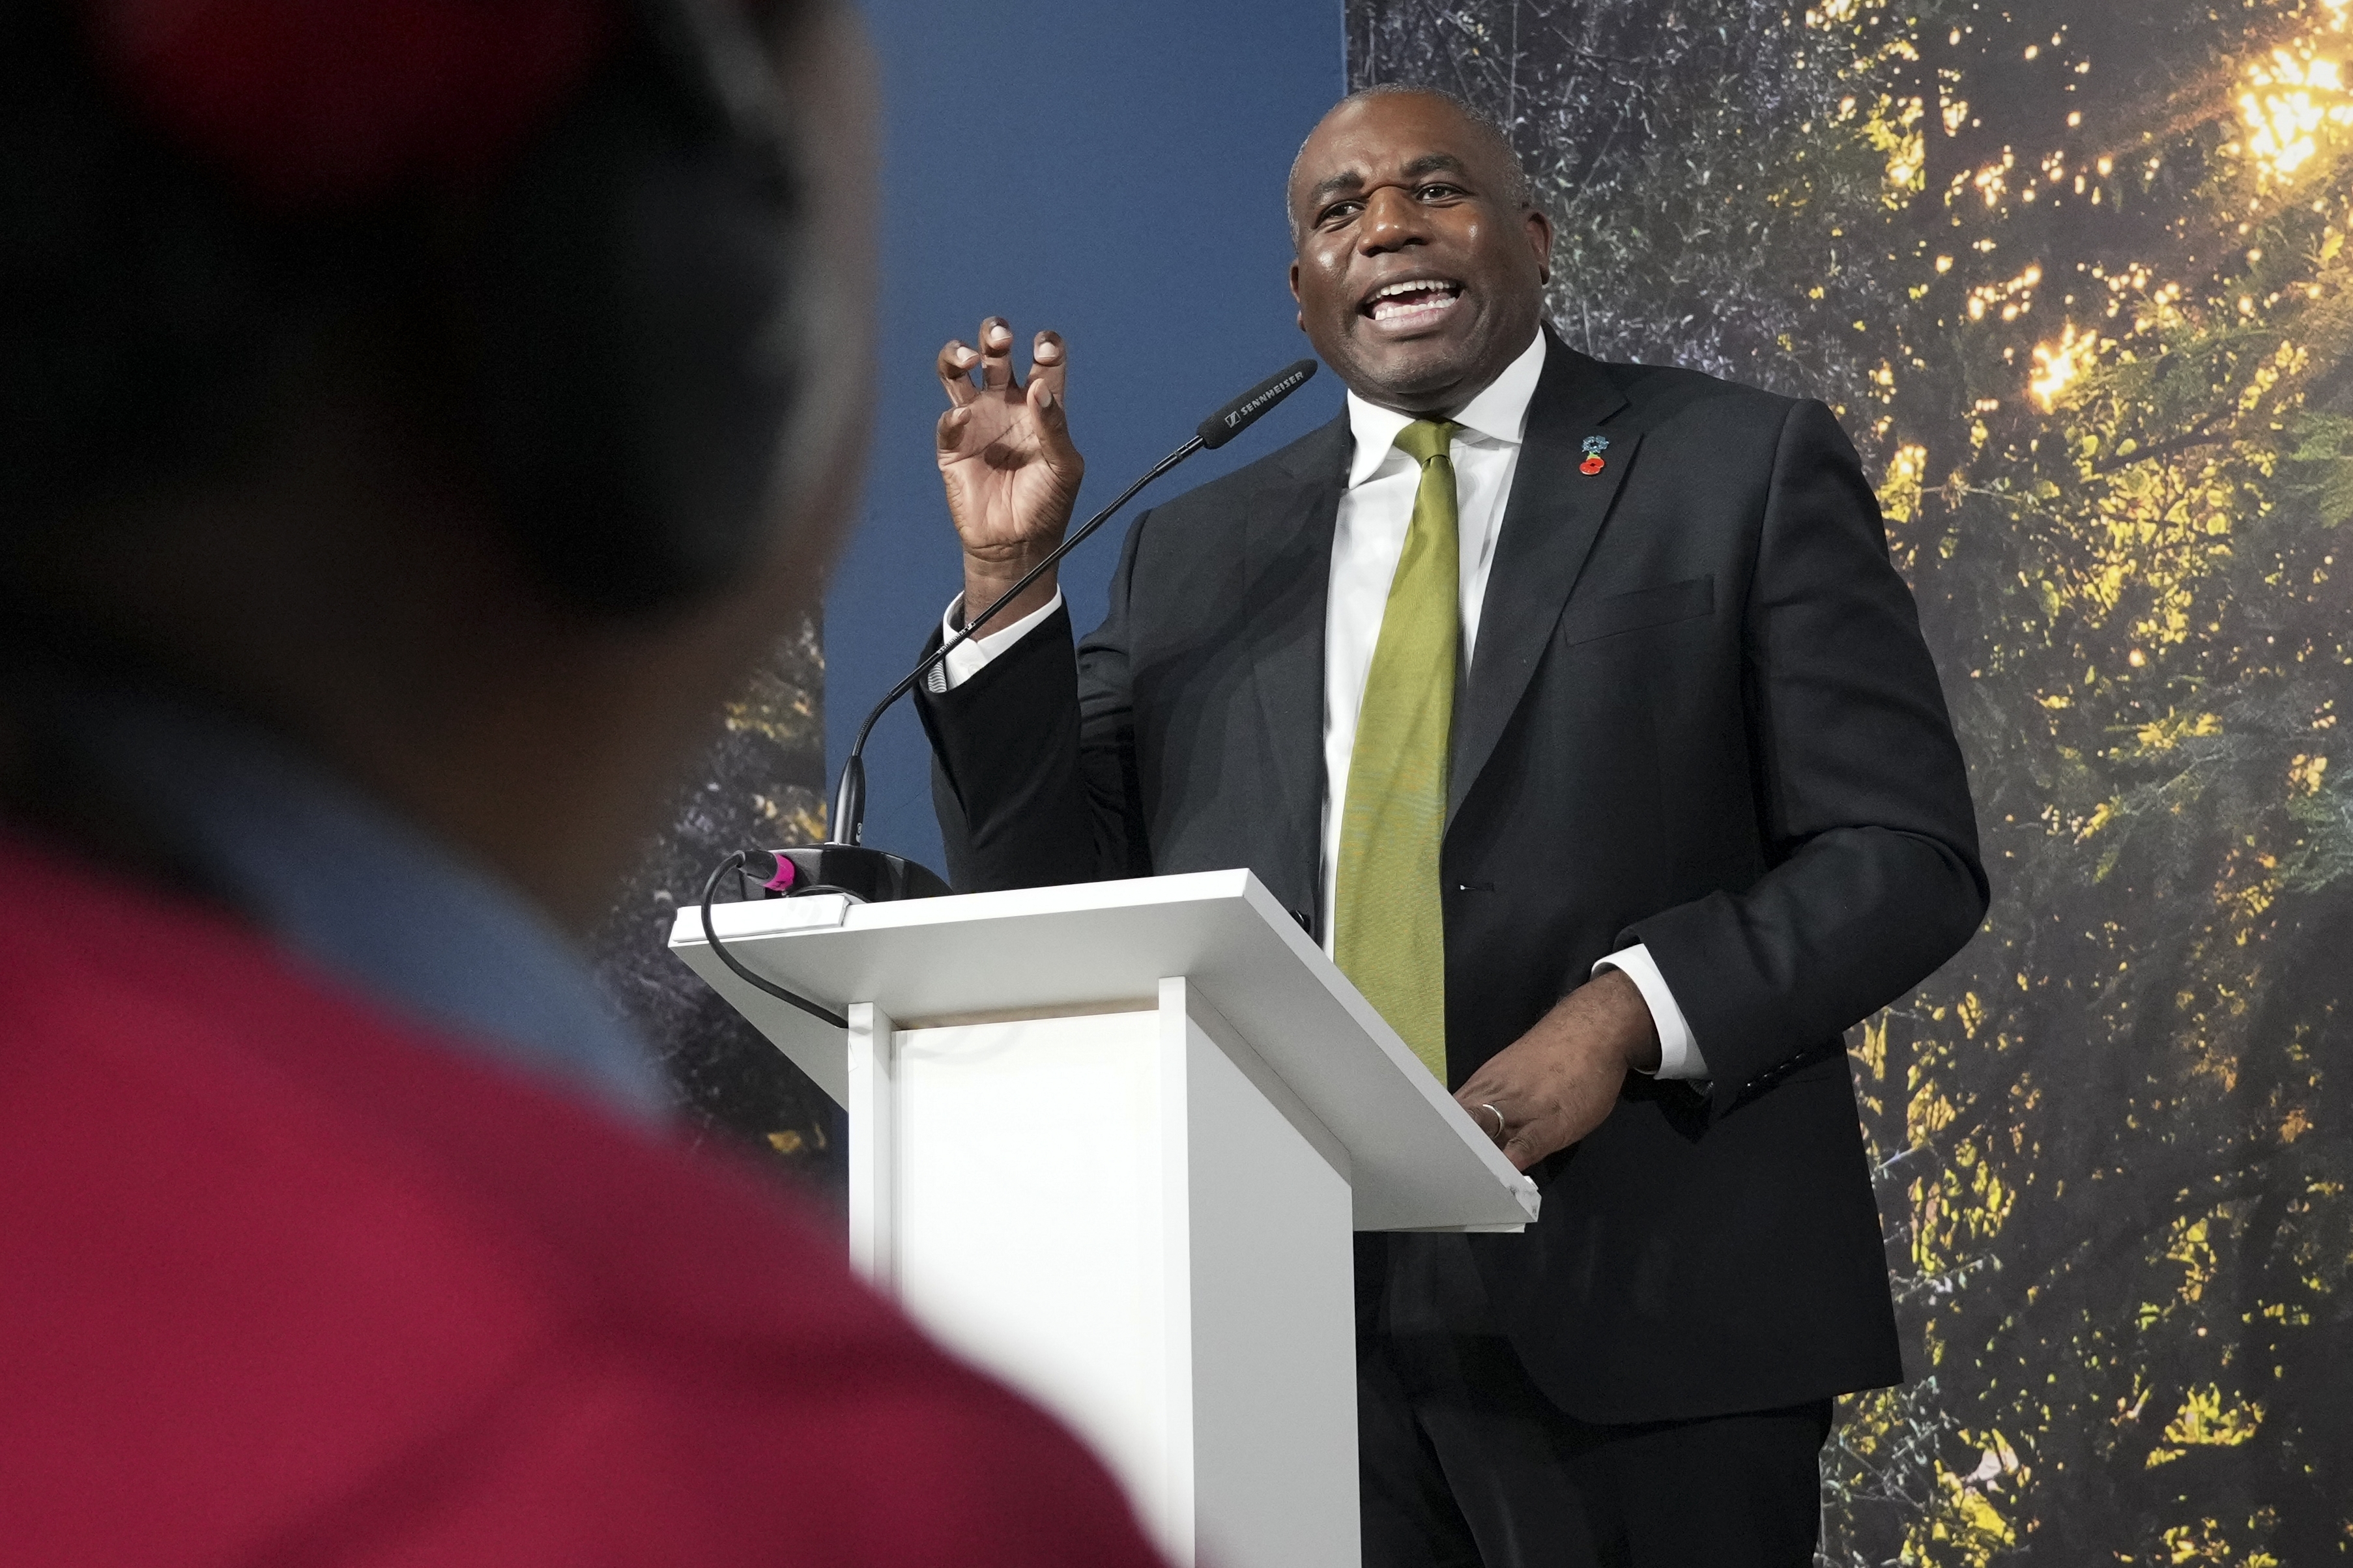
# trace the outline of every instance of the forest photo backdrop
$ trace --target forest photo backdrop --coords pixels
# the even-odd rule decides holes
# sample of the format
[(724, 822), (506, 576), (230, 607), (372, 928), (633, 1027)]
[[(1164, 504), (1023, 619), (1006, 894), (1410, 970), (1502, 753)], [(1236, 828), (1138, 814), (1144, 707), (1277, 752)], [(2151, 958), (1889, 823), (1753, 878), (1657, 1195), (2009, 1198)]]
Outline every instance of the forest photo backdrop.
[(2352, 705), (2353, 484), (2353, 25), (2347, 0), (1817, 0), (1812, 7), (1726, 0), (1348, 0), (1349, 81), (1430, 83), (1469, 98), (1508, 125), (1559, 234), (1549, 309), (1568, 342), (1603, 357), (1681, 364), (1831, 404), (1866, 456), (1969, 756), (1996, 902), (1976, 942), (1919, 992), (1855, 1030), (1851, 1044), (1906, 1339), (1910, 1387), (1848, 1401), (1826, 1465), (1826, 1563), (2316, 1563), (2353, 1558), (2353, 763), (2340, 721)]

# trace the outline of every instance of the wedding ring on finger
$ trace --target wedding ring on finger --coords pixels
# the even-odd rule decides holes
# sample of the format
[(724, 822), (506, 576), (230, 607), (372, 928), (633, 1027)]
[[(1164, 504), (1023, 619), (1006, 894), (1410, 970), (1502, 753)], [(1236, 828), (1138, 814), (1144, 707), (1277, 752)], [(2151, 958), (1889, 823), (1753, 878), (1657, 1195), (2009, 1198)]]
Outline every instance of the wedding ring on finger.
[(1482, 1103), (1476, 1109), (1493, 1115), (1495, 1121), (1495, 1130), (1493, 1136), (1499, 1146), (1507, 1141), (1507, 1124), (1503, 1113), (1494, 1105)]

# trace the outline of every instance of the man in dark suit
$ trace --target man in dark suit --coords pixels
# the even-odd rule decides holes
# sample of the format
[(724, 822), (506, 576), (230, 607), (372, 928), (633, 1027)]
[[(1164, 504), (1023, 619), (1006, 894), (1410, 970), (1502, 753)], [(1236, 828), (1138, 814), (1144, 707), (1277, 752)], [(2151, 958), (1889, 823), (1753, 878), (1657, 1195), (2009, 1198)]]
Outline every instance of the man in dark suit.
[[(953, 876), (965, 889), (1248, 866), (1295, 912), (1544, 1194), (1542, 1218), (1525, 1236), (1368, 1236), (1359, 1248), (1359, 1394), (1368, 1563), (1804, 1564), (1818, 1533), (1818, 1460), (1835, 1394), (1902, 1378), (1880, 1235), (1841, 1033), (1920, 981), (1968, 938), (1987, 903), (1964, 771), (1916, 619), (1854, 451), (1826, 408), (1670, 369), (1596, 363), (1540, 325), (1552, 232), (1500, 133), (1440, 95), (1379, 90), (1344, 100), (1308, 139), (1289, 182), (1301, 327), (1350, 389), (1346, 416), (1285, 449), (1145, 514), (1130, 531), (1102, 626), (1078, 645), (1050, 579), (1000, 613), (922, 695)], [(1062, 535), (1081, 471), (1061, 399), (1065, 347), (1040, 333), (1026, 386), (1012, 374), (1010, 326), (991, 319), (976, 347), (946, 346), (939, 458), (965, 555), (965, 605), (986, 605)]]

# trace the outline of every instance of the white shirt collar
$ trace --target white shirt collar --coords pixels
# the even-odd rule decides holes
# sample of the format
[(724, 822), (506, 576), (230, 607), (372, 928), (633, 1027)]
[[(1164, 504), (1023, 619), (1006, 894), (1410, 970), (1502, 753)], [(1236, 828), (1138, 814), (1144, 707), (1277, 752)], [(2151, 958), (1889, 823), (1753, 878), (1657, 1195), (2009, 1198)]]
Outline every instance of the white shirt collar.
[[(1546, 353), (1545, 334), (1540, 327), (1529, 347), (1452, 418), (1469, 434), (1514, 446), (1522, 443), (1527, 410), (1542, 372)], [(1346, 484), (1351, 489), (1371, 479), (1393, 448), (1398, 435), (1418, 416), (1371, 405), (1351, 389), (1345, 400), (1355, 447)]]

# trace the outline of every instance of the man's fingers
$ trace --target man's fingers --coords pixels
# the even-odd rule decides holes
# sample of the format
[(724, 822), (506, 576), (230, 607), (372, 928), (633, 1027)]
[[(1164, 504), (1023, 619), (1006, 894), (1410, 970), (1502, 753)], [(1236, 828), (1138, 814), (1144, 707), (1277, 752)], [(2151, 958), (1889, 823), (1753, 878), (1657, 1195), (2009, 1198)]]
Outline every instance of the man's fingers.
[(978, 395), (970, 379), (969, 372), (979, 361), (979, 355), (959, 340), (951, 339), (940, 351), (934, 366), (953, 407), (962, 407), (973, 402)]
[(1042, 382), (1052, 393), (1058, 404), (1064, 396), (1067, 368), (1067, 347), (1060, 334), (1051, 331), (1038, 332), (1034, 341), (1031, 359), (1033, 385)]
[(1458, 1095), (1458, 1101), (1480, 1131), (1500, 1148), (1506, 1142), (1509, 1133), (1508, 1120), (1502, 1109), (1483, 1094), (1471, 1099)]
[(982, 321), (979, 336), (983, 390), (1002, 390), (1013, 383), (1012, 360), (1013, 335), (1009, 324), (1003, 318), (992, 317)]
[(1038, 437), (1039, 454), (1050, 468), (1074, 487), (1083, 475), (1084, 462), (1070, 436), (1065, 405), (1055, 390), (1034, 377), (1027, 399)]
[(952, 454), (961, 451), (965, 432), (970, 423), (972, 416), (967, 408), (958, 407), (948, 410), (941, 416), (936, 427), (936, 440), (939, 452)]

